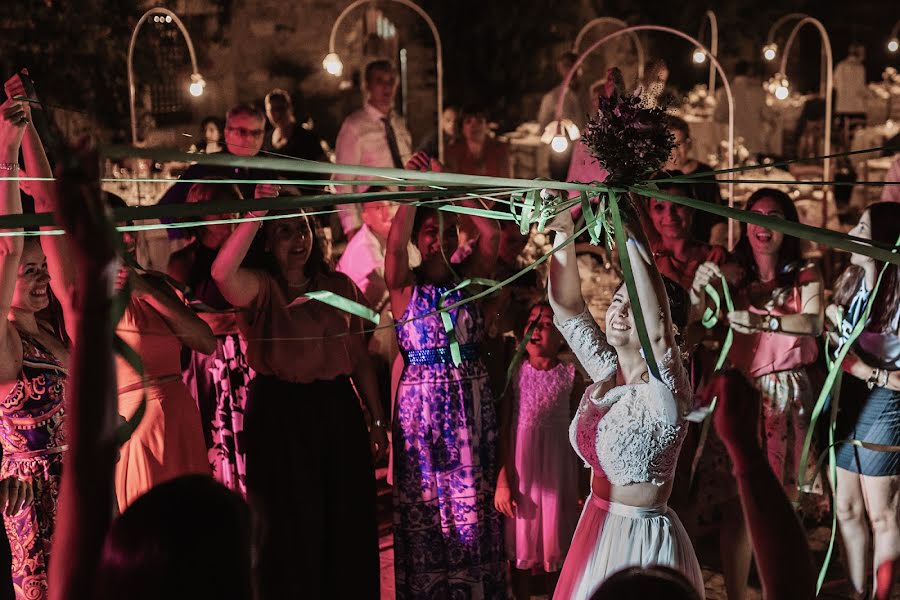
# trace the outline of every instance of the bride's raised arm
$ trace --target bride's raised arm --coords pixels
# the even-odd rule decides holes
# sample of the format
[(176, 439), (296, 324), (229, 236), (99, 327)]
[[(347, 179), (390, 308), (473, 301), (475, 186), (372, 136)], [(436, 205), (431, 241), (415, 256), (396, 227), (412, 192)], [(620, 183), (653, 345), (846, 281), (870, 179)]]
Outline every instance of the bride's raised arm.
[(587, 310), (581, 291), (581, 283), (574, 243), (565, 244), (574, 234), (574, 224), (570, 211), (563, 211), (548, 225), (548, 229), (555, 232), (554, 243), (555, 251), (550, 261), (548, 288), (549, 301), (554, 313), (554, 321), (581, 364), (594, 382), (605, 380), (614, 374), (616, 362), (615, 353), (608, 344), (601, 330)]

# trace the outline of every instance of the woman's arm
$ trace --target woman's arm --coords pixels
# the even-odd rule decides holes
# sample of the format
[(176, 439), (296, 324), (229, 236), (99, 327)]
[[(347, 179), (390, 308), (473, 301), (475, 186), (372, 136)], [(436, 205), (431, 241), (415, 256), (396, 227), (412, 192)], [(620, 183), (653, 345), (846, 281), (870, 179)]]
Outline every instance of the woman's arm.
[(184, 345), (197, 352), (208, 355), (214, 352), (217, 345), (215, 337), (209, 325), (180, 300), (176, 294), (163, 282), (149, 280), (144, 276), (135, 273), (132, 277), (132, 292), (134, 296), (144, 301), (157, 311)]
[[(634, 281), (643, 314), (652, 352), (658, 362), (672, 349), (677, 350), (673, 331), (668, 299), (664, 284), (651, 253), (649, 243), (640, 224), (650, 220), (641, 216), (635, 224), (632, 220), (624, 223), (629, 238), (626, 246), (632, 269)], [(643, 208), (639, 200), (631, 203), (639, 215)], [(636, 307), (633, 300), (632, 307)]]
[(734, 311), (727, 316), (734, 329), (742, 333), (751, 333), (762, 330), (776, 331), (781, 334), (796, 336), (809, 336), (816, 337), (822, 334), (824, 326), (824, 286), (822, 277), (817, 267), (811, 267), (803, 270), (800, 274), (801, 309), (799, 313), (773, 317), (777, 320), (778, 326), (775, 330), (770, 329), (770, 316), (744, 311)]
[[(466, 262), (466, 269), (469, 275), (476, 277), (489, 277), (493, 274), (497, 259), (499, 249), (500, 233), (499, 223), (487, 218), (473, 216), (469, 218), (478, 232), (477, 239), (472, 254)], [(478, 199), (469, 198), (459, 201), (460, 205), (470, 208), (485, 210), (486, 206)]]
[[(234, 307), (243, 308), (250, 307), (260, 293), (260, 284), (256, 275), (241, 266), (253, 241), (262, 225), (262, 221), (246, 221), (239, 224), (220, 248), (211, 268), (211, 274), (224, 298)], [(276, 197), (280, 190), (279, 186), (261, 184), (256, 186), (255, 197)], [(252, 216), (263, 216), (269, 211), (253, 211)]]
[(398, 317), (404, 313), (411, 297), (411, 289), (414, 283), (413, 275), (409, 265), (408, 245), (410, 241), (417, 207), (411, 204), (400, 204), (392, 222), (388, 236), (385, 257), (385, 283), (389, 292), (392, 311), (394, 315)]
[[(514, 518), (517, 505), (516, 496), (513, 492), (517, 487), (517, 475), (514, 462), (515, 450), (514, 393), (508, 388), (500, 402), (500, 417), (498, 455), (501, 467), (498, 474), (496, 485), (494, 503), (496, 510), (507, 517)], [(515, 371), (514, 377), (519, 377), (519, 371)]]
[[(26, 109), (22, 103), (8, 100), (0, 106), (0, 162), (5, 163), (0, 170), (0, 175), (14, 177), (18, 175), (17, 168), (18, 154), (25, 128), (26, 118)], [(11, 306), (18, 274), (19, 264), (24, 246), (24, 238), (20, 236), (1, 236), (0, 241), (0, 314), (0, 340), (7, 341), (8, 323), (7, 316)], [(22, 214), (22, 207), (18, 181), (12, 179), (0, 180), (0, 215)], [(2, 230), (21, 232), (22, 227), (11, 230)]]
[(574, 234), (574, 224), (571, 213), (567, 211), (562, 211), (548, 224), (547, 229), (555, 232), (553, 244), (555, 252), (551, 258), (548, 281), (548, 289), (549, 301), (558, 321), (563, 322), (582, 313), (585, 307), (585, 303), (581, 291), (581, 279), (578, 271), (577, 260), (574, 244), (570, 243), (562, 247)]
[[(67, 236), (53, 235), (42, 235), (40, 239), (42, 249), (47, 259), (51, 290), (62, 305), (64, 319), (70, 338), (74, 339), (72, 328), (75, 318), (72, 307), (72, 297), (76, 279), (75, 270)], [(32, 122), (26, 127), (22, 144), (22, 153), (25, 173), (30, 177), (48, 178), (48, 181), (29, 181), (29, 191), (35, 200), (35, 212), (53, 212), (57, 203), (57, 190), (53, 180), (53, 173), (37, 130)], [(20, 75), (16, 74), (5, 82), (4, 89), (8, 97), (27, 95)], [(50, 230), (55, 226), (44, 226), (41, 230)]]
[(865, 362), (852, 350), (850, 350), (842, 363), (842, 367), (845, 372), (862, 381), (867, 382), (871, 379), (874, 385), (878, 385), (892, 391), (900, 391), (900, 370), (891, 370), (877, 369)]
[[(349, 341), (354, 362), (352, 379), (358, 393), (368, 409), (370, 419), (369, 428), (374, 460), (378, 462), (386, 456), (388, 451), (387, 432), (387, 422), (382, 410), (380, 391), (376, 372), (369, 353), (363, 322), (359, 317), (351, 316), (350, 321), (350, 327), (351, 333)], [(343, 282), (335, 292), (358, 303), (365, 305), (366, 301), (364, 296), (357, 286), (347, 276), (339, 275)]]

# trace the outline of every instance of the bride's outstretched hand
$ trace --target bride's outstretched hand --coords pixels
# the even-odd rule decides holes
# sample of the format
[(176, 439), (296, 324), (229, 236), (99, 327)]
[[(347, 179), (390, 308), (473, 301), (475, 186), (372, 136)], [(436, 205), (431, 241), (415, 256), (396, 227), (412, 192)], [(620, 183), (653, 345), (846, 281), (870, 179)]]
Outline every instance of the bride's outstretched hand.
[[(553, 231), (568, 235), (574, 234), (574, 222), (571, 211), (568, 208), (560, 211), (545, 225), (545, 230)], [(541, 197), (545, 202), (558, 196), (557, 191), (546, 189), (541, 190)]]

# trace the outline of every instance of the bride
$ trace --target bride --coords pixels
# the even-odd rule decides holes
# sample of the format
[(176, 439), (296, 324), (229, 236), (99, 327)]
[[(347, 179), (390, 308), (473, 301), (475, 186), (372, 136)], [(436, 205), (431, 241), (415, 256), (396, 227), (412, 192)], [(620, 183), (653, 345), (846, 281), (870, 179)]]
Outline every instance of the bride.
[[(591, 489), (560, 576), (554, 600), (587, 600), (608, 576), (628, 566), (666, 565), (683, 573), (703, 598), (704, 586), (699, 565), (689, 538), (676, 514), (667, 505), (678, 455), (687, 428), (683, 418), (691, 405), (692, 393), (677, 341), (678, 329), (687, 323), (687, 293), (661, 277), (650, 255), (643, 229), (625, 224), (629, 237), (627, 248), (654, 358), (658, 361), (659, 379), (649, 372), (641, 348), (626, 286), (622, 284), (614, 295), (606, 316), (606, 336), (585, 308), (573, 243), (555, 252), (550, 264), (549, 296), (557, 326), (594, 383), (586, 392), (570, 427), (570, 443), (593, 472)], [(548, 227), (556, 232), (554, 244), (557, 249), (575, 232), (571, 214), (564, 210)]]

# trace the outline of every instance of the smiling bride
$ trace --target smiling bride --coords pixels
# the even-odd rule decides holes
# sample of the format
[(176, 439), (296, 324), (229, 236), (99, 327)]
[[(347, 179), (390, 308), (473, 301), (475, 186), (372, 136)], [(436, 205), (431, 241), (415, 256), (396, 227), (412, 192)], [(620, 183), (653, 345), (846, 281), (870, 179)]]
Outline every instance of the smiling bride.
[(554, 244), (559, 249), (551, 260), (549, 294), (557, 326), (594, 383), (586, 391), (570, 428), (570, 441), (578, 454), (592, 470), (591, 494), (586, 502), (556, 589), (554, 600), (586, 600), (613, 573), (629, 566), (663, 565), (681, 571), (703, 598), (703, 578), (690, 540), (676, 514), (667, 507), (676, 464), (686, 429), (684, 418), (691, 404), (692, 392), (682, 361), (678, 329), (687, 323), (688, 297), (682, 289), (661, 277), (650, 255), (646, 237), (640, 226), (626, 227), (629, 237), (627, 250), (652, 349), (658, 361), (659, 379), (650, 372), (641, 350), (631, 302), (624, 284), (616, 291), (606, 316), (606, 336), (585, 309), (573, 244), (560, 248), (575, 231), (570, 212), (564, 210), (548, 227), (556, 232)]

